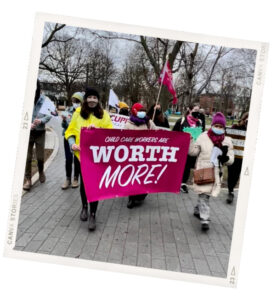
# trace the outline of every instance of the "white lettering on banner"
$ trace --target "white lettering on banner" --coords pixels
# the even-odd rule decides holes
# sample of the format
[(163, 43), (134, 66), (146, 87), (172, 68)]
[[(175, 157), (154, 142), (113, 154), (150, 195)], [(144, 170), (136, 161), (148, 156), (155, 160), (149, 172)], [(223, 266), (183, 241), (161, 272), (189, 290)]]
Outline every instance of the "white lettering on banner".
[(110, 176), (111, 170), (111, 166), (108, 166), (106, 170), (101, 179), (99, 186), (99, 188), (101, 188), (105, 180), (105, 185), (106, 189), (110, 184), (111, 182), (112, 180), (112, 182), (111, 186), (113, 187), (114, 185), (119, 172), (120, 172), (121, 168), (120, 164), (115, 171), (112, 175), (113, 176)]
[[(130, 182), (131, 181), (135, 171), (135, 167), (132, 165), (128, 165), (124, 167), (120, 173), (118, 177), (118, 184), (121, 186), (127, 186)], [(132, 168), (132, 172), (129, 177), (124, 184), (122, 183), (121, 182), (121, 178), (123, 174), (128, 168)]]
[[(141, 184), (141, 182), (139, 178), (143, 176), (147, 173), (148, 169), (148, 165), (147, 164), (143, 164), (143, 165), (138, 166), (138, 168), (132, 180), (132, 185), (134, 184), (135, 180), (139, 183), (137, 184)], [(142, 168), (146, 168), (145, 169), (142, 173), (141, 170)]]
[(107, 143), (108, 142), (113, 142), (117, 143), (119, 141), (119, 137), (109, 137), (109, 136), (105, 138), (105, 142)]
[[(145, 147), (137, 145), (139, 146), (130, 146), (130, 148), (132, 151), (132, 155), (130, 159), (128, 160), (131, 162), (141, 161), (145, 161), (145, 158), (143, 156), (144, 148)], [(136, 158), (137, 156), (138, 158), (138, 159)]]
[(160, 147), (158, 146), (147, 146), (146, 149), (145, 153), (146, 152), (147, 154), (150, 150), (150, 156), (151, 157), (147, 158), (147, 161), (157, 161), (157, 157), (156, 159), (154, 156), (156, 150), (158, 154), (160, 151)]
[[(159, 161), (163, 161), (176, 162), (177, 160), (175, 158), (176, 152), (180, 149), (177, 147), (161, 147), (163, 151), (163, 154), (161, 159), (159, 159)], [(170, 156), (170, 159), (167, 160), (166, 156)], [(173, 151), (171, 153), (168, 151), (169, 149)]]
[[(127, 160), (129, 152), (128, 147), (124, 145), (122, 145), (117, 147), (114, 153), (114, 159), (118, 162), (122, 162), (126, 160)], [(119, 154), (119, 153), (122, 149), (123, 151), (123, 155), (120, 159)]]
[[(101, 161), (105, 163), (109, 162), (111, 156), (113, 151), (114, 158), (116, 162), (123, 162), (127, 160), (131, 162), (144, 161), (151, 161), (157, 161), (157, 157), (154, 156), (162, 151), (162, 157), (158, 159), (161, 162), (177, 162), (176, 156), (176, 152), (180, 149), (179, 147), (157, 146), (148, 146), (144, 147), (139, 145), (131, 145), (130, 149), (124, 145), (120, 145), (116, 147), (114, 146), (101, 146), (99, 149), (99, 146), (90, 146), (92, 153), (94, 163), (100, 163)], [(144, 157), (145, 154), (151, 153), (148, 157)], [(123, 154), (119, 153), (123, 151)]]
[[(107, 146), (101, 146), (99, 151), (97, 155), (97, 151), (99, 148), (99, 146), (90, 146), (90, 148), (92, 151), (93, 156), (94, 160), (95, 163), (99, 163), (102, 159), (103, 162), (109, 162), (112, 151), (115, 147), (116, 146), (111, 146), (105, 147)], [(106, 148), (108, 149), (108, 153), (106, 152)]]
[[(108, 166), (101, 179), (99, 185), (99, 189), (101, 189), (103, 185), (107, 188), (109, 188), (109, 186), (114, 187), (116, 181), (120, 186), (126, 186), (131, 183), (133, 185), (136, 179), (139, 184), (143, 184), (145, 185), (153, 183), (153, 181), (149, 178), (157, 176), (152, 172), (157, 168), (161, 168), (163, 164), (157, 164), (150, 167), (146, 164), (138, 166), (136, 172), (135, 169), (136, 167), (130, 164), (121, 169), (121, 165), (119, 165), (113, 173), (111, 166)], [(157, 184), (162, 175), (165, 171), (168, 165), (164, 165), (155, 180), (154, 183)], [(122, 176), (126, 174), (128, 169), (131, 169), (129, 176), (123, 184), (122, 182)], [(139, 179), (146, 174), (144, 181)]]
[[(152, 174), (152, 173), (155, 168), (163, 166), (160, 164), (156, 164), (158, 165), (152, 165), (150, 170), (146, 177), (145, 176), (144, 184), (150, 184), (154, 181), (150, 180), (152, 181), (147, 181), (150, 177), (154, 177), (156, 175)], [(157, 181), (156, 182), (157, 184)]]

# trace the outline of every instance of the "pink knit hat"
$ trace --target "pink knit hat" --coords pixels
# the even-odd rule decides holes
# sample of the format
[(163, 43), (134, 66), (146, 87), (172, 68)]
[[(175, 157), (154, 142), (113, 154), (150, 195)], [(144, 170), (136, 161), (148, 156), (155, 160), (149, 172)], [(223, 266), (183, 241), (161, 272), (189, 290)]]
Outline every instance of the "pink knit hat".
[(217, 112), (213, 117), (211, 126), (212, 125), (219, 124), (223, 126), (225, 129), (226, 125), (226, 121), (225, 116), (220, 112)]

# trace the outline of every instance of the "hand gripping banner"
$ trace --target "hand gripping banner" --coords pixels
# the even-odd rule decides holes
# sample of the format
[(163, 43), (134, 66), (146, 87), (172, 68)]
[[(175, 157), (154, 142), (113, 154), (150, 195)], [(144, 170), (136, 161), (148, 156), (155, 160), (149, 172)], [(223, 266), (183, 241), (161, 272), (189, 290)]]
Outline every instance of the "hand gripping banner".
[(89, 129), (83, 128), (81, 132), (80, 156), (81, 164), (81, 170), (84, 182), (88, 202), (132, 195), (136, 195), (146, 193), (157, 193), (164, 192), (179, 193), (190, 142), (190, 134), (182, 132), (171, 132), (160, 130), (128, 130), (106, 129)]

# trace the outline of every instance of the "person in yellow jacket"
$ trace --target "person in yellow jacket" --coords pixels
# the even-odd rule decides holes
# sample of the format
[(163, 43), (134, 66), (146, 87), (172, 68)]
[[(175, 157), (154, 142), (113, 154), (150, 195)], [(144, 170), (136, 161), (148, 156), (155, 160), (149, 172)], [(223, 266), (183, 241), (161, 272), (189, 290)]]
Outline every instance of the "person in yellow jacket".
[[(112, 122), (108, 113), (101, 106), (99, 100), (100, 99), (98, 91), (92, 88), (87, 88), (84, 97), (84, 101), (81, 107), (77, 108), (72, 117), (72, 119), (65, 133), (65, 138), (68, 140), (70, 148), (78, 159), (80, 165), (80, 133), (82, 127), (93, 128), (113, 128)], [(83, 221), (87, 221), (88, 217), (88, 205), (82, 175), (82, 170), (79, 178), (81, 179), (80, 186), (80, 192), (82, 203), (82, 208), (80, 218)], [(90, 212), (88, 229), (91, 231), (95, 230), (96, 226), (96, 222), (95, 217), (98, 205), (98, 201), (90, 203)]]

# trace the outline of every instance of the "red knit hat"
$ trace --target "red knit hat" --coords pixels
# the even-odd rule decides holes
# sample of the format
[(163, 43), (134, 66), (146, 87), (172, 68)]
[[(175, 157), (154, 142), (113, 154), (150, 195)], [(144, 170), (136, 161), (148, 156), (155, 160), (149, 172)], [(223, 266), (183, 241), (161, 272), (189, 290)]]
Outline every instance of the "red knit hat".
[(226, 121), (225, 116), (220, 112), (218, 112), (213, 116), (212, 123), (211, 125), (218, 124), (222, 125), (225, 129), (226, 125)]
[(137, 116), (137, 112), (141, 110), (141, 109), (145, 107), (140, 103), (135, 103), (132, 107), (131, 111), (134, 116)]

